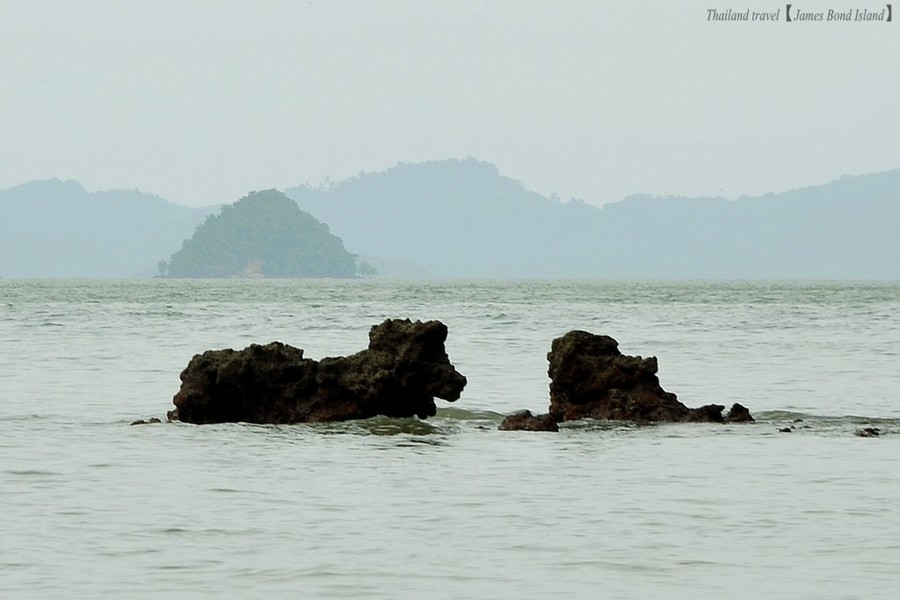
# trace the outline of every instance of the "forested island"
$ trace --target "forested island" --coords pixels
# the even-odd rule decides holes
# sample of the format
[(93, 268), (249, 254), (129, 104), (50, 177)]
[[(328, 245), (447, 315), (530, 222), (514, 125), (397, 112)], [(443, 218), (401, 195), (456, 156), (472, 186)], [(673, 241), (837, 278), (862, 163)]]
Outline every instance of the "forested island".
[(168, 261), (159, 261), (160, 275), (176, 278), (263, 277), (276, 278), (307, 277), (351, 277), (371, 271), (366, 265), (357, 265), (356, 257), (345, 249), (341, 239), (330, 233), (327, 226), (299, 208), (295, 202), (279, 191), (272, 189), (251, 193), (233, 204), (223, 206), (220, 214), (208, 216), (196, 229), (192, 237), (184, 241), (180, 250), (173, 254)]

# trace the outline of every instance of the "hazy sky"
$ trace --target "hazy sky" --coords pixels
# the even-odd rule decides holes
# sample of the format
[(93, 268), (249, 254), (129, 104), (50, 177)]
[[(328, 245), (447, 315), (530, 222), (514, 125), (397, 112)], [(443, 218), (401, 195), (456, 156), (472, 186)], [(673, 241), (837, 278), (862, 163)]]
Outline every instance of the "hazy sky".
[[(632, 193), (739, 196), (827, 182), (839, 176), (900, 168), (900, 76), (900, 3), (891, 23), (784, 22), (785, 2), (752, 0), (652, 1), (287, 1), (1, 1), (0, 10), (0, 189), (49, 176), (82, 181), (88, 189), (138, 188), (190, 206), (234, 201), (250, 190), (334, 180), (407, 162), (471, 156), (497, 164), (501, 172), (535, 191), (604, 204)], [(707, 9), (782, 10), (779, 23), (708, 22)], [(808, 10), (884, 8), (871, 0), (800, 1), (793, 4)]]

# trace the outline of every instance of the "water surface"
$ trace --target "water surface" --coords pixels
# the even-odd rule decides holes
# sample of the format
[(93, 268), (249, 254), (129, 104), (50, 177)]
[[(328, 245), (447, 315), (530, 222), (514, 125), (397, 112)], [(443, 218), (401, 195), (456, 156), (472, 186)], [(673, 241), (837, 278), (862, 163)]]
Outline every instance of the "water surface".
[[(702, 283), (278, 281), (0, 281), (0, 596), (7, 598), (135, 597), (540, 598), (555, 596), (619, 598), (890, 598), (900, 581), (900, 520), (893, 511), (900, 497), (896, 461), (900, 437), (900, 321), (900, 283)], [(370, 325), (395, 317), (442, 320), (449, 326), (448, 354), (470, 381), (461, 399), (427, 421), (378, 419), (354, 423), (283, 426), (162, 424), (130, 427), (132, 419), (164, 416), (179, 385), (178, 374), (197, 351), (278, 340), (304, 348), (312, 359), (364, 349)], [(495, 431), (503, 414), (522, 408), (547, 411), (547, 353), (552, 339), (573, 328), (613, 335), (624, 353), (659, 357), (661, 384), (688, 405), (744, 403), (759, 417), (755, 425), (635, 425), (588, 422), (566, 425), (559, 434)], [(878, 427), (882, 436), (864, 439), (853, 434), (862, 427)]]

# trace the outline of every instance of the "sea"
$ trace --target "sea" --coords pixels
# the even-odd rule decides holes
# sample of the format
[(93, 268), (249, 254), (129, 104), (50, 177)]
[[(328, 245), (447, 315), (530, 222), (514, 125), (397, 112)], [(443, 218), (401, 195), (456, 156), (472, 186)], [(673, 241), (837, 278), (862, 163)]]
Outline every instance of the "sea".
[[(0, 598), (197, 598), (536, 599), (759, 598), (860, 599), (897, 597), (900, 582), (900, 282), (636, 282), (632, 281), (147, 280), (0, 280)], [(183, 369), (196, 352), (278, 341), (303, 348), (309, 358), (352, 354), (367, 347), (369, 329), (387, 318), (436, 319), (448, 325), (447, 355), (469, 381), (461, 397), (427, 420), (382, 418), (342, 423), (283, 425), (165, 423)], [(660, 385), (688, 405), (744, 403), (756, 417), (755, 424), (639, 424), (590, 421), (566, 423), (558, 433), (497, 431), (503, 415), (519, 410), (548, 411), (547, 355), (553, 339), (575, 329), (613, 336), (624, 354), (658, 357)], [(156, 416), (162, 424), (130, 425)]]

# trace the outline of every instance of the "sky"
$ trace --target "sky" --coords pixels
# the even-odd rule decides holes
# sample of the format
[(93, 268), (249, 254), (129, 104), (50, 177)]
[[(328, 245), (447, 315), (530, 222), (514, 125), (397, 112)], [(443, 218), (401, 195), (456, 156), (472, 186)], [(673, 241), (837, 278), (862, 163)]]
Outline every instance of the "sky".
[[(785, 2), (772, 0), (482, 1), (287, 1), (269, 0), (37, 1), (0, 1), (0, 190), (39, 178), (75, 179), (91, 190), (137, 188), (189, 207), (231, 202), (254, 190), (333, 181), (410, 162), (472, 157), (496, 164), (502, 174), (539, 193), (601, 205), (635, 193), (739, 197), (826, 183), (838, 177), (900, 168), (900, 76), (900, 3), (891, 22), (785, 22)], [(800, 0), (792, 10), (881, 10), (886, 5), (870, 0)], [(781, 11), (778, 22), (710, 21), (709, 11)]]

